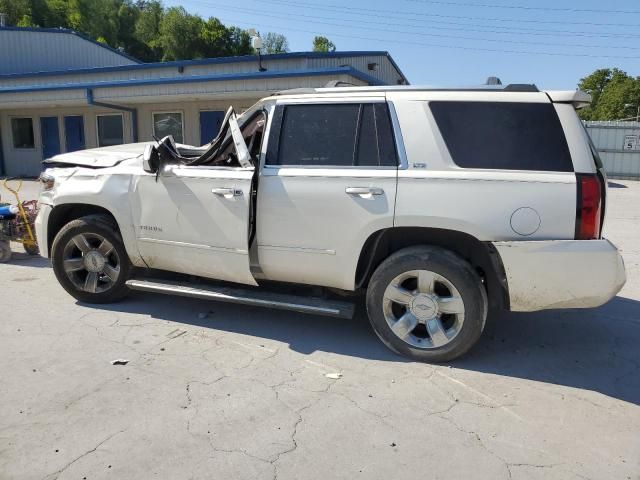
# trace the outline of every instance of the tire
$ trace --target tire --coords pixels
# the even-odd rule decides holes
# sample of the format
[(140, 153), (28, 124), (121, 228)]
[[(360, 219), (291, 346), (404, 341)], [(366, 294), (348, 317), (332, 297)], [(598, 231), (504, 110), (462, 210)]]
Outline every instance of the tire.
[(67, 223), (56, 236), (53, 242), (51, 255), (54, 273), (62, 286), (68, 293), (81, 302), (98, 304), (115, 302), (125, 297), (130, 292), (125, 282), (130, 278), (132, 267), (117, 227), (110, 218), (104, 215), (90, 215)]
[(4, 263), (9, 261), (10, 260), (12, 256), (12, 252), (10, 246), (10, 242), (5, 240), (0, 240), (0, 263)]
[(451, 251), (439, 247), (417, 246), (403, 249), (391, 255), (380, 264), (371, 277), (366, 295), (366, 306), (370, 322), (375, 332), (385, 345), (395, 352), (417, 361), (428, 362), (446, 362), (464, 355), (480, 338), (486, 320), (488, 303), (486, 292), (480, 277), (470, 264)]

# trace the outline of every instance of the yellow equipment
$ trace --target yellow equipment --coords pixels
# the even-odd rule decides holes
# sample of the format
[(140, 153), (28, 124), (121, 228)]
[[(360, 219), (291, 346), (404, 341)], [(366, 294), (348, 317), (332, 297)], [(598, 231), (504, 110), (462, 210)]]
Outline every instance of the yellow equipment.
[[(4, 188), (10, 192), (15, 196), (16, 203), (15, 208), (5, 205), (4, 207), (0, 206), (0, 262), (7, 262), (11, 257), (12, 253), (10, 247), (10, 241), (22, 243), (25, 250), (29, 255), (37, 255), (39, 251), (35, 235), (34, 224), (37, 213), (37, 200), (21, 202), (19, 194), (23, 181), (19, 179), (6, 178), (3, 183)], [(9, 183), (14, 181), (17, 182), (17, 186)]]

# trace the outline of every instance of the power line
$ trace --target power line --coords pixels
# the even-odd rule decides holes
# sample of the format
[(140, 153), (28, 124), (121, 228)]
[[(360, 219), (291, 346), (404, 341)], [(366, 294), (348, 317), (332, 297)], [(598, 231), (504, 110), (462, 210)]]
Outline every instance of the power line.
[(472, 16), (450, 15), (420, 12), (414, 12), (380, 9), (366, 8), (368, 9), (331, 4), (323, 4), (320, 6), (314, 3), (296, 2), (288, 0), (263, 0), (259, 3), (268, 3), (317, 9), (326, 11), (331, 8), (335, 11), (342, 11), (347, 10), (359, 12), (377, 12), (395, 16), (402, 15), (406, 15), (426, 17), (443, 18), (466, 20), (473, 20), (520, 23), (542, 24), (573, 25), (607, 26), (637, 28), (637, 24), (587, 22), (582, 21), (578, 22), (559, 20), (543, 20), (503, 18), (494, 17)]
[[(425, 22), (441, 25), (451, 25), (465, 27), (463, 28), (449, 28), (433, 26), (429, 26), (429, 28), (440, 30), (463, 31), (472, 31), (480, 33), (491, 33), (505, 35), (513, 34), (535, 36), (558, 36), (571, 37), (576, 36), (590, 38), (617, 38), (621, 39), (630, 38), (640, 38), (640, 34), (622, 33), (594, 32), (563, 30), (540, 29), (509, 27), (494, 25), (488, 26), (458, 22), (431, 20)], [(260, 2), (272, 3), (277, 5), (296, 6), (303, 5), (314, 10), (323, 10), (332, 13), (344, 13), (347, 15), (360, 15), (372, 18), (380, 18), (388, 20), (390, 15), (380, 15), (366, 12), (360, 13), (340, 12), (341, 7), (318, 7), (303, 3), (291, 3), (284, 0), (263, 0)], [(425, 25), (424, 21), (416, 19), (395, 18), (391, 16), (392, 19), (416, 22), (420, 22), (420, 25), (416, 25), (394, 24), (400, 26), (406, 26), (418, 28), (423, 28)], [(208, 2), (193, 0), (189, 3), (195, 3), (211, 7), (215, 6)], [(357, 18), (357, 22), (368, 23), (375, 23), (365, 21)], [(381, 10), (371, 9), (371, 11), (386, 12), (386, 10)], [(344, 7), (344, 9), (361, 10), (350, 7)], [(473, 26), (475, 29), (468, 28)], [(314, 18), (320, 18), (315, 15)]]
[(481, 4), (462, 2), (435, 0), (404, 0), (416, 3), (453, 6), (475, 7), (480, 8), (507, 9), (538, 11), (568, 12), (573, 13), (605, 13), (628, 14), (640, 14), (640, 10), (623, 10), (601, 9), (570, 8), (554, 7), (535, 7), (519, 5), (510, 5), (488, 4), (487, 3)]
[[(496, 49), (477, 47), (460, 46), (431, 43), (406, 41), (402, 40), (388, 39), (348, 35), (342, 33), (328, 32), (306, 29), (299, 29), (288, 26), (263, 24), (257, 25), (256, 22), (239, 22), (228, 17), (229, 18), (222, 19), (225, 23), (234, 24), (246, 25), (253, 28), (260, 26), (267, 28), (283, 31), (294, 31), (318, 35), (325, 35), (329, 34), (332, 36), (377, 42), (402, 44), (407, 45), (415, 45), (423, 47), (443, 48), (448, 49), (497, 53), (505, 53), (525, 55), (535, 55), (559, 57), (578, 57), (589, 58), (612, 59), (627, 59), (640, 60), (640, 56), (620, 56), (596, 55), (581, 53), (567, 53), (536, 51)], [(255, 14), (259, 17), (263, 14)]]
[[(314, 23), (331, 26), (352, 28), (368, 30), (368, 28), (350, 24), (327, 22), (322, 20), (339, 20), (341, 19), (322, 17), (314, 15), (294, 14), (286, 14), (264, 13), (256, 14), (252, 10), (244, 8), (223, 6), (218, 4), (212, 4), (215, 8), (247, 15), (258, 15), (261, 17), (267, 17), (285, 20), (292, 17), (313, 19)], [(382, 31), (392, 33), (396, 33), (426, 37), (449, 38), (451, 39), (513, 44), (530, 45), (559, 46), (554, 42), (535, 42), (518, 40), (500, 39), (493, 39), (456, 35), (452, 35), (389, 29), (383, 28), (378, 28), (377, 31)], [(601, 45), (565, 43), (562, 47), (593, 48), (605, 48), (635, 50), (640, 50), (640, 47), (622, 46), (603, 46)], [(361, 23), (365, 23), (377, 25), (390, 25), (403, 26), (403, 25), (386, 22), (367, 21), (359, 20)], [(413, 28), (421, 28), (417, 26)]]

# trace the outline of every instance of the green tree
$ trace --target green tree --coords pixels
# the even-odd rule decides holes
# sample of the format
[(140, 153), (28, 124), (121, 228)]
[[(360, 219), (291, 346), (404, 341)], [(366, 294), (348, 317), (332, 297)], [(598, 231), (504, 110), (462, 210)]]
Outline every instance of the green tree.
[(231, 56), (236, 56), (249, 55), (254, 53), (254, 50), (251, 45), (251, 37), (247, 31), (235, 26), (228, 27), (230, 38), (230, 48), (227, 54)]
[(38, 0), (32, 1), (33, 7), (33, 17), (34, 23), (51, 28), (64, 28), (69, 27), (70, 3), (68, 0)]
[(7, 15), (6, 22), (7, 20), (7, 25), (16, 25), (26, 17), (31, 18), (32, 17), (31, 4), (29, 0), (0, 0), (0, 12), (1, 12)]
[(611, 69), (599, 69), (580, 81), (578, 88), (592, 95), (592, 102), (591, 106), (580, 111), (580, 117), (585, 120), (614, 120), (636, 116), (640, 102), (640, 78), (630, 76), (625, 72), (616, 68)]
[(69, 27), (92, 38), (104, 37), (109, 45), (114, 46), (118, 46), (118, 35), (119, 27), (118, 12), (120, 7), (124, 2), (121, 0), (68, 0), (68, 6), (67, 19)]
[(285, 53), (289, 52), (289, 47), (287, 38), (281, 34), (272, 32), (268, 32), (263, 39), (263, 53), (268, 54), (276, 54)]
[(138, 2), (138, 7), (140, 11), (135, 26), (135, 38), (140, 42), (139, 47), (139, 51), (134, 51), (127, 49), (128, 53), (141, 60), (149, 62), (161, 60), (163, 55), (161, 40), (160, 27), (164, 14), (164, 9), (160, 1), (151, 0), (153, 1)]
[(117, 42), (119, 47), (130, 47), (139, 42), (135, 33), (135, 27), (140, 14), (140, 9), (127, 0), (119, 6), (117, 13)]
[(214, 17), (210, 17), (204, 24), (201, 31), (200, 36), (202, 42), (203, 54), (207, 58), (229, 55), (231, 48), (231, 34), (227, 27), (218, 19)]
[(37, 27), (33, 21), (33, 19), (31, 15), (25, 15), (18, 21), (16, 26), (21, 27)]
[(327, 38), (323, 36), (316, 36), (313, 41), (313, 52), (336, 52), (336, 47), (333, 42), (332, 42)]
[(200, 16), (188, 14), (183, 7), (171, 7), (166, 10), (160, 25), (160, 44), (163, 49), (163, 55), (162, 60), (166, 61), (198, 58), (202, 58), (202, 46), (201, 33), (203, 29), (204, 22)]
[[(0, 0), (0, 12), (6, 13), (9, 25), (51, 28), (69, 28), (113, 47), (122, 49), (127, 53), (144, 61), (172, 60), (252, 54), (251, 39), (246, 30), (233, 26), (225, 26), (219, 19), (212, 17), (205, 21), (200, 16), (190, 14), (182, 7), (163, 8), (161, 0)], [(287, 48), (286, 41), (277, 48)]]

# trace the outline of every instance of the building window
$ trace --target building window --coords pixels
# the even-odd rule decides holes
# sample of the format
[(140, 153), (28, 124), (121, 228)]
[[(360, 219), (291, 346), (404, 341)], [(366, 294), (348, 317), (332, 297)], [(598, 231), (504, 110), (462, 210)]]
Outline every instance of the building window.
[(184, 143), (183, 134), (183, 117), (181, 112), (159, 112), (157, 113), (153, 113), (153, 131), (156, 138), (160, 139), (171, 134), (176, 143)]
[(124, 135), (123, 118), (122, 114), (111, 114), (107, 115), (97, 115), (98, 139), (98, 146), (102, 147), (107, 146), (123, 144), (124, 142)]
[(13, 140), (13, 146), (17, 149), (31, 149), (35, 148), (33, 126), (32, 118), (12, 118), (11, 121)]

